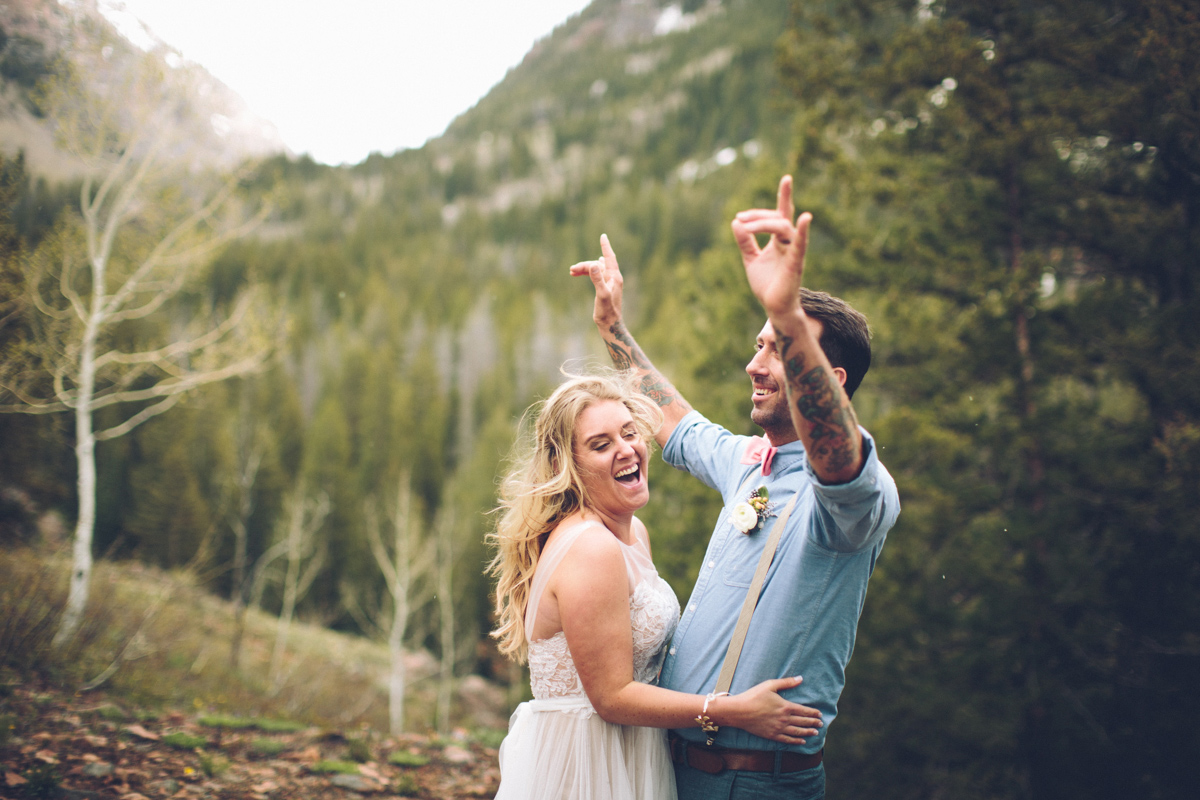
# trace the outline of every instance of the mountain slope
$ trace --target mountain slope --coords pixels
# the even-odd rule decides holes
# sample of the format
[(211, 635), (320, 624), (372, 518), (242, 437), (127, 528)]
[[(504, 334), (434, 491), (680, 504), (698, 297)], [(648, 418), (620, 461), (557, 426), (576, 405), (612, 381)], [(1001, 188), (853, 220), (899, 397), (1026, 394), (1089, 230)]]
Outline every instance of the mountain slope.
[[(167, 560), (190, 554), (204, 537), (198, 521), (211, 516), (234, 469), (232, 444), (213, 448), (237, 428), (239, 416), (262, 414), (276, 460), (251, 520), (251, 558), (268, 548), (286, 486), (304, 481), (335, 500), (326, 532), (337, 551), (305, 603), (343, 625), (358, 627), (347, 614), (343, 585), (363, 586), (372, 604), (382, 587), (364, 533), (364, 501), (394, 493), (398, 474), (410, 469), (420, 499), (420, 513), (429, 523), (450, 504), (457, 508), (459, 606), (467, 630), (487, 628), (487, 584), (479, 573), (495, 478), (523, 408), (558, 380), (563, 365), (603, 360), (590, 320), (590, 285), (567, 278), (566, 265), (595, 254), (600, 232), (609, 233), (628, 277), (628, 315), (641, 340), (684, 390), (703, 377), (706, 409), (736, 429), (747, 428), (736, 367), (742, 354), (691, 345), (715, 323), (751, 342), (759, 314), (736, 271), (726, 221), (734, 210), (768, 193), (782, 170), (791, 110), (779, 100), (774, 39), (787, 23), (788, 0), (656, 4), (634, 0), (599, 0), (541, 41), (487, 96), (421, 149), (370, 158), (355, 167), (320, 167), (307, 159), (266, 158), (245, 190), (269, 200), (276, 211), (254, 236), (230, 247), (215, 263), (202, 293), (228, 297), (242, 283), (267, 283), (294, 322), (279, 368), (242, 388), (204, 392), (188, 407), (135, 432), (128, 447), (102, 447), (101, 466), (112, 478), (100, 502), (97, 546)], [(688, 581), (699, 542), (683, 535), (690, 520), (702, 518), (713, 502), (667, 477), (658, 484), (665, 502), (646, 511), (662, 515), (665, 571), (682, 591)], [(194, 470), (199, 506), (187, 516), (165, 499)], [(169, 471), (152, 466), (195, 436), (197, 446)], [(657, 509), (688, 505), (688, 515)]]
[[(57, 59), (74, 60), (76, 53), (72, 38), (90, 31), (110, 31), (112, 26), (93, 0), (62, 4), (52, 0), (15, 0), (0, 6), (0, 152), (11, 158), (22, 151), (31, 172), (56, 181), (70, 180), (85, 168), (75, 155), (61, 151), (56, 143), (52, 120), (47, 120), (38, 107), (36, 83), (56, 70)], [(227, 169), (248, 158), (257, 158), (285, 151), (275, 126), (252, 111), (236, 93), (199, 66), (185, 61), (176, 51), (159, 41), (151, 55), (163, 65), (164, 79), (187, 107), (187, 116), (197, 119), (190, 136), (202, 161)], [(113, 36), (115, 59), (127, 61), (141, 51), (121, 37)]]

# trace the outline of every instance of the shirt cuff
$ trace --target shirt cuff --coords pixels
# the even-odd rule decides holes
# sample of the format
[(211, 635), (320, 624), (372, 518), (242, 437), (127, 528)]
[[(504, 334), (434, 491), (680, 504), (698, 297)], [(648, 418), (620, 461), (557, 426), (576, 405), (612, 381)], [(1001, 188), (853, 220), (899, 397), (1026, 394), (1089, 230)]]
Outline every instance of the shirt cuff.
[(859, 425), (859, 430), (862, 436), (864, 455), (862, 468), (858, 476), (846, 483), (832, 484), (824, 483), (816, 473), (810, 460), (805, 457), (805, 469), (811, 478), (816, 492), (832, 501), (839, 503), (851, 502), (878, 491), (879, 475), (881, 467), (873, 437)]

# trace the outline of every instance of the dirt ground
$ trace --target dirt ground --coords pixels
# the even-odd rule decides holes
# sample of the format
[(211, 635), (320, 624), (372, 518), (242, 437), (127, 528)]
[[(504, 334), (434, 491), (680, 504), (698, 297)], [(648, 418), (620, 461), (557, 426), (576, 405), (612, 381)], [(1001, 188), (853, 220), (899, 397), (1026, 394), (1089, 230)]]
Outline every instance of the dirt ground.
[[(200, 724), (201, 715), (170, 711), (159, 715), (135, 714), (97, 692), (78, 697), (46, 685), (17, 684), (4, 687), (0, 703), (0, 800), (23, 800), (30, 797), (107, 798), (142, 800), (208, 798), (250, 798), (257, 800), (375, 797), (452, 798), (492, 798), (499, 784), (497, 749), (458, 730), (446, 738), (413, 734), (387, 738), (367, 731), (344, 732), (312, 728), (288, 733), (270, 733), (254, 729), (231, 730)], [(400, 766), (388, 761), (398, 752), (408, 753), (419, 766)], [(327, 772), (339, 767), (347, 772)]]

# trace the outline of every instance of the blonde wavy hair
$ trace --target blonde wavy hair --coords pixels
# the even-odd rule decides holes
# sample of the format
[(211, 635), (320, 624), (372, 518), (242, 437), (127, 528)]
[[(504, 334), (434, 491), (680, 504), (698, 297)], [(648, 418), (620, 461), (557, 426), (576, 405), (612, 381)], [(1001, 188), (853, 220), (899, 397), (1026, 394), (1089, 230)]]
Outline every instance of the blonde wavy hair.
[(498, 640), (498, 651), (521, 664), (526, 661), (528, 644), (524, 622), (533, 578), (542, 550), (550, 533), (563, 518), (591, 504), (574, 456), (574, 438), (578, 417), (590, 406), (613, 399), (628, 407), (638, 432), (650, 445), (664, 418), (659, 408), (638, 390), (635, 373), (609, 370), (586, 375), (571, 375), (546, 399), (530, 407), (523, 416), (509, 471), (501, 484), (498, 523), (486, 539), (496, 552), (486, 571), (496, 578), (495, 612), (499, 625), (490, 635)]

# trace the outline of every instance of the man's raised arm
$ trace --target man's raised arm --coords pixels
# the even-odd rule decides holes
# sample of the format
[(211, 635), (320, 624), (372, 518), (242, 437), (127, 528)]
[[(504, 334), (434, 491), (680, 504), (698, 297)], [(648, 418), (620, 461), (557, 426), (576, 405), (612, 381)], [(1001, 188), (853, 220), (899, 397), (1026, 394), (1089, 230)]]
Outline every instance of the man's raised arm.
[[(804, 443), (810, 462), (821, 481), (828, 484), (846, 483), (859, 475), (863, 464), (862, 437), (852, 405), (843, 388), (845, 369), (832, 367), (813, 332), (799, 300), (811, 215), (805, 212), (792, 224), (792, 178), (785, 175), (779, 186), (776, 210), (761, 209), (739, 212), (731, 225), (742, 255), (749, 285), (766, 312), (776, 335), (776, 347), (784, 365), (789, 408), (796, 431)], [(754, 234), (770, 234), (766, 248), (760, 248)]]
[(692, 408), (669, 381), (654, 367), (627, 329), (622, 318), (623, 279), (614, 253), (606, 235), (601, 235), (602, 256), (599, 260), (578, 262), (570, 267), (571, 276), (589, 276), (596, 291), (593, 318), (615, 367), (622, 370), (633, 369), (639, 375), (641, 392), (653, 400), (661, 409), (664, 415), (664, 422), (656, 437), (659, 447), (663, 447), (678, 423)]

